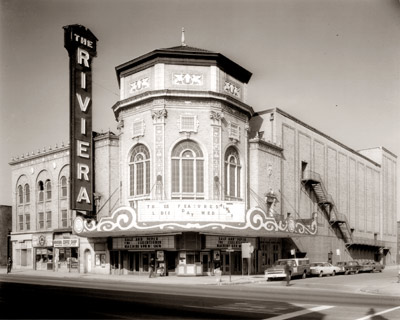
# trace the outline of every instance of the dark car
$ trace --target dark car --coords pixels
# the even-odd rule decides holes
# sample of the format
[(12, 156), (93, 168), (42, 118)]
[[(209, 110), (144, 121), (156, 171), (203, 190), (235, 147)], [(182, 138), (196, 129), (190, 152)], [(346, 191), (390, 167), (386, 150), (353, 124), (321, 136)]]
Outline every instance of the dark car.
[(340, 269), (340, 273), (348, 274), (352, 273), (355, 274), (359, 273), (360, 267), (359, 263), (356, 261), (340, 261), (342, 262), (338, 262), (337, 265)]
[(371, 261), (370, 264), (372, 267), (372, 271), (370, 272), (374, 272), (377, 271), (382, 272), (385, 267), (384, 265), (380, 264), (380, 263), (375, 261)]
[(362, 272), (372, 272), (373, 270), (373, 265), (371, 263), (373, 262), (370, 260), (358, 260), (360, 267), (359, 271)]

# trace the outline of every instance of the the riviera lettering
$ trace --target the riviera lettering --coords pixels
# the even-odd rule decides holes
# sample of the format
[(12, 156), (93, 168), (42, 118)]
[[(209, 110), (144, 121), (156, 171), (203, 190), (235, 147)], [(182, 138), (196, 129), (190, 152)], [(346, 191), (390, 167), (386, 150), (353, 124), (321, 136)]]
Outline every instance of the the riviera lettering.
[[(76, 153), (77, 157), (85, 159), (90, 159), (90, 142), (88, 141), (76, 140)], [(90, 182), (89, 174), (90, 172), (89, 165), (79, 162), (77, 164), (77, 178), (78, 180)], [(88, 68), (90, 67), (89, 61), (90, 57), (89, 53), (85, 50), (78, 47), (77, 50), (77, 63)], [(91, 100), (89, 96), (82, 97), (81, 93), (76, 93), (76, 98), (79, 106), (79, 110), (83, 113), (87, 113)], [(76, 201), (80, 203), (85, 202), (90, 205), (91, 201), (87, 190), (85, 186), (80, 186), (80, 188)], [(94, 46), (92, 42), (74, 33), (74, 40), (91, 48)], [(79, 118), (81, 123), (80, 130), (80, 134), (84, 136), (88, 136), (86, 120), (83, 115)], [(81, 83), (80, 88), (84, 90), (87, 88), (86, 73), (82, 70), (80, 77)]]

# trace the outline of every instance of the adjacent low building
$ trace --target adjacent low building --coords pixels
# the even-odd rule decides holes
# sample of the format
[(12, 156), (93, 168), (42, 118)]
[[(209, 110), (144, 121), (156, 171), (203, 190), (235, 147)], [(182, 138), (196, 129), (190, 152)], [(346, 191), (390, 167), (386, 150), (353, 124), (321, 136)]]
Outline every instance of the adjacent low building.
[(208, 275), (219, 265), (224, 273), (261, 273), (279, 258), (306, 256), (315, 261), (333, 261), (360, 259), (372, 259), (388, 265), (395, 264), (397, 250), (396, 215), (396, 156), (383, 147), (357, 151), (277, 108), (256, 112), (247, 103), (247, 86), (252, 74), (222, 54), (187, 46), (183, 43), (177, 47), (156, 50), (116, 67), (117, 79), (120, 86), (120, 98), (112, 108), (118, 127), (118, 134), (110, 133), (94, 134), (94, 188), (95, 218), (89, 219), (69, 209), (69, 145), (36, 152), (12, 159), (13, 220), (11, 240), (13, 245), (14, 267), (21, 268), (100, 273), (139, 274), (147, 273), (152, 259), (156, 261), (158, 272), (168, 275)]

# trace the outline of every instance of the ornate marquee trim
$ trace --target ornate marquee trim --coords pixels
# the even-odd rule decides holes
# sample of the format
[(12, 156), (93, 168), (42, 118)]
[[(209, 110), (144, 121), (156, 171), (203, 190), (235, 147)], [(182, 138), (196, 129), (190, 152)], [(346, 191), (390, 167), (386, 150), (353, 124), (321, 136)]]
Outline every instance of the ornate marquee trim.
[(151, 223), (138, 223), (138, 218), (137, 213), (132, 207), (120, 207), (113, 213), (111, 217), (101, 218), (99, 222), (85, 220), (79, 216), (74, 220), (74, 230), (76, 234), (84, 236), (94, 232), (97, 233), (106, 232), (147, 231), (162, 231), (203, 230), (207, 229), (217, 233), (220, 230), (238, 230), (276, 232), (282, 232), (290, 234), (316, 235), (317, 231), (317, 214), (314, 212), (311, 219), (294, 219), (290, 217), (283, 219), (268, 216), (261, 208), (256, 207), (247, 211), (246, 216), (245, 223), (237, 223), (193, 222), (169, 222), (161, 223), (157, 222)]

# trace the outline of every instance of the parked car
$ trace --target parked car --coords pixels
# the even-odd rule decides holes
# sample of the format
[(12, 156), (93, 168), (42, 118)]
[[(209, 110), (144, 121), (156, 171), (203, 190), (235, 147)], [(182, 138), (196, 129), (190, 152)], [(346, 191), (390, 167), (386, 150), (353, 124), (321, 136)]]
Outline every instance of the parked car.
[(285, 278), (286, 276), (285, 271), (285, 267), (286, 263), (290, 263), (292, 270), (291, 277), (300, 276), (305, 279), (310, 273), (310, 262), (308, 258), (293, 258), (289, 259), (280, 259), (276, 261), (276, 263), (265, 271), (265, 277), (267, 280), (279, 278)]
[(339, 271), (340, 273), (340, 268), (337, 266), (332, 265), (331, 263), (325, 262), (314, 262), (313, 264), (312, 262), (310, 268), (312, 276), (313, 275), (317, 275), (320, 277), (322, 277), (324, 275), (330, 275), (335, 276)]
[(355, 274), (359, 273), (360, 267), (359, 263), (356, 261), (340, 261), (342, 262), (338, 262), (337, 265), (340, 269), (340, 271), (338, 272), (342, 273), (346, 274), (346, 275), (351, 273)]
[(360, 266), (360, 267), (359, 271), (362, 272), (371, 272), (373, 271), (373, 267), (370, 260), (359, 260), (358, 262)]
[(374, 271), (382, 272), (385, 267), (385, 266), (381, 264), (378, 262), (374, 261), (370, 261), (370, 266), (371, 264), (372, 270), (369, 272), (376, 272)]

